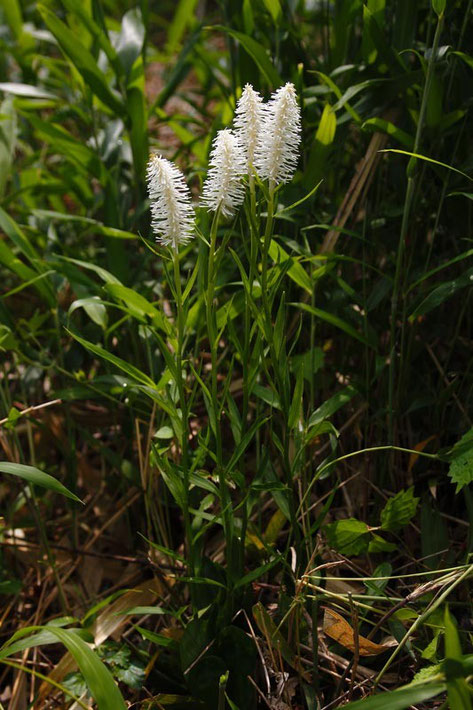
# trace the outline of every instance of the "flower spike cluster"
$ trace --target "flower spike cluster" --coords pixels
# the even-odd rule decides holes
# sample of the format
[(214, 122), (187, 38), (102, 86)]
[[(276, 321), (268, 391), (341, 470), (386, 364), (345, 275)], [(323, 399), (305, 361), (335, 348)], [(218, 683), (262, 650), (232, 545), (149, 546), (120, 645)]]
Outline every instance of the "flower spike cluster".
[(147, 172), (148, 191), (151, 202), (152, 228), (157, 236), (157, 241), (163, 245), (171, 245), (173, 249), (177, 251), (180, 244), (185, 244), (192, 238), (194, 226), (194, 211), (191, 200), (191, 193), (180, 170), (171, 162), (161, 156), (155, 155), (149, 161)]
[(234, 124), (235, 133), (244, 153), (247, 173), (250, 174), (254, 168), (255, 158), (257, 148), (260, 138), (260, 132), (264, 117), (264, 106), (262, 98), (258, 92), (254, 90), (250, 84), (246, 84), (240, 98), (237, 103), (235, 111)]
[[(246, 84), (235, 109), (234, 130), (226, 129), (219, 131), (213, 142), (208, 173), (203, 188), (202, 203), (211, 211), (219, 210), (224, 217), (232, 217), (243, 202), (245, 194), (243, 179), (245, 175), (250, 176), (250, 185), (255, 170), (261, 180), (268, 180), (271, 191), (278, 184), (291, 181), (297, 167), (301, 134), (301, 117), (294, 84), (286, 83), (273, 94), (268, 103), (264, 104), (261, 96), (250, 84)], [(184, 244), (193, 236), (194, 222), (194, 212), (189, 189), (181, 172), (173, 163), (155, 154), (149, 161), (147, 175), (149, 196), (151, 201), (152, 227), (157, 236), (157, 241), (164, 245), (170, 245), (177, 251), (180, 244)]]
[(233, 132), (227, 128), (218, 132), (214, 140), (210, 158), (208, 175), (203, 187), (202, 203), (211, 211), (220, 210), (225, 217), (231, 217), (244, 200), (244, 188), (242, 184), (242, 177), (245, 173), (245, 162), (239, 142)]
[(300, 108), (297, 103), (296, 92), (293, 83), (288, 83), (274, 93), (266, 107), (265, 115), (260, 134), (256, 155), (256, 164), (258, 175), (263, 179), (267, 179), (274, 184), (285, 183), (291, 180), (297, 167), (301, 128)]

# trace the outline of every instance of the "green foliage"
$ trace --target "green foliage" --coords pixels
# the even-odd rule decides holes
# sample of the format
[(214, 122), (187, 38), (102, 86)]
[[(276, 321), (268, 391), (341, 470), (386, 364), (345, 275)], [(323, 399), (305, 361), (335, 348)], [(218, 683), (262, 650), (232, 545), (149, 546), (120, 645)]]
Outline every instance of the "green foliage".
[(419, 500), (419, 498), (414, 498), (414, 490), (411, 486), (409, 489), (400, 491), (394, 496), (388, 500), (380, 515), (381, 525), (381, 529), (389, 531), (397, 531), (407, 525), (415, 514)]
[(454, 447), (451, 454), (451, 459), (448, 474), (452, 481), (456, 486), (456, 492), (458, 492), (464, 487), (473, 481), (473, 430), (468, 430), (461, 438)]
[(369, 528), (364, 522), (352, 518), (348, 518), (343, 520), (337, 521), (326, 526), (326, 532), (328, 541), (330, 545), (343, 554), (348, 555), (357, 555), (367, 551), (370, 539)]

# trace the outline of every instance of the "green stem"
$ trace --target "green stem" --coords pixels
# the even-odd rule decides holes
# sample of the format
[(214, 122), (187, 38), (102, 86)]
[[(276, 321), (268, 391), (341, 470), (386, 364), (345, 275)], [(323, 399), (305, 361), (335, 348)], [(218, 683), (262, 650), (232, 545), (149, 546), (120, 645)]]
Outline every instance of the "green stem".
[(228, 487), (226, 482), (223, 461), (223, 450), (221, 428), (221, 412), (218, 399), (218, 341), (217, 310), (214, 301), (216, 275), (215, 268), (216, 264), (217, 238), (220, 210), (216, 210), (211, 228), (208, 268), (208, 282), (206, 302), (207, 325), (211, 358), (211, 405), (213, 410), (215, 443), (216, 443), (216, 471), (219, 483), (224, 534), (226, 542), (227, 570), (229, 581), (233, 578), (233, 533), (231, 503)]
[[(245, 434), (248, 422), (250, 390), (249, 392), (251, 368), (251, 330), (252, 324), (250, 298), (253, 298), (253, 285), (257, 271), (257, 255), (258, 251), (256, 217), (256, 198), (254, 176), (250, 171), (249, 183), (250, 201), (249, 229), (250, 235), (250, 248), (248, 276), (250, 291), (245, 300), (245, 325), (242, 370), (243, 368), (243, 381), (242, 385), (243, 395), (240, 440)], [(242, 512), (239, 569), (239, 575), (243, 575), (246, 533), (248, 522), (248, 514), (247, 505), (243, 504)], [(240, 469), (243, 476), (245, 475), (246, 458), (244, 454), (240, 460)]]
[(183, 514), (185, 533), (189, 556), (191, 570), (193, 573), (194, 567), (192, 532), (189, 511), (189, 435), (187, 401), (185, 390), (185, 377), (183, 374), (182, 357), (185, 322), (185, 317), (183, 308), (181, 283), (179, 261), (179, 256), (177, 248), (173, 247), (172, 251), (173, 257), (174, 277), (177, 317), (177, 337), (176, 360), (177, 385), (181, 412), (181, 463), (183, 472), (184, 494), (184, 499)]
[[(415, 159), (411, 159), (408, 168), (408, 179), (396, 262), (391, 309), (389, 361), (388, 410), (388, 439), (392, 444), (394, 440), (394, 391), (396, 375), (395, 371), (396, 363), (396, 323), (401, 287), (403, 258), (411, 210), (415, 189), (415, 177), (412, 173), (415, 163)], [(427, 107), (427, 103), (434, 72), (434, 64), (443, 24), (443, 13), (438, 20), (431, 53), (429, 60), (414, 144), (413, 153), (418, 153), (421, 140), (423, 126)]]
[(267, 319), (267, 325), (270, 330), (271, 327), (271, 302), (268, 296), (267, 283), (269, 250), (272, 236), (274, 217), (274, 198), (275, 184), (272, 180), (269, 185), (269, 196), (267, 210), (267, 216), (262, 253), (262, 276), (261, 281), (263, 305)]

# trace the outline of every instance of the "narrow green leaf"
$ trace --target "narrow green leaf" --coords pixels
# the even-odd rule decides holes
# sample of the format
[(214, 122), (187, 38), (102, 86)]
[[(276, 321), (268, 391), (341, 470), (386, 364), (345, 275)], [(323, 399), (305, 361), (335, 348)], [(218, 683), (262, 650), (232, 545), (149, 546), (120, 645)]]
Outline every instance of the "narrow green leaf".
[(59, 97), (39, 87), (21, 83), (7, 82), (0, 82), (0, 91), (23, 97), (43, 99), (59, 100)]
[(255, 62), (269, 83), (274, 88), (279, 87), (283, 82), (279, 74), (270, 59), (264, 47), (252, 38), (245, 34), (224, 26), (216, 25), (205, 28), (211, 30), (224, 32), (236, 39)]
[(288, 276), (298, 285), (309, 293), (312, 293), (313, 286), (310, 278), (297, 257), (290, 256), (278, 242), (271, 240), (269, 251), (270, 257), (278, 264), (283, 264), (288, 261), (292, 264), (287, 270)]
[(383, 149), (378, 152), (385, 153), (396, 153), (408, 156), (422, 160), (436, 165), (447, 169), (457, 173), (461, 175), (470, 181), (473, 181), (473, 178), (467, 174), (445, 163), (441, 162), (420, 154), (402, 150), (400, 149)]
[(404, 710), (435, 697), (441, 693), (445, 692), (445, 684), (436, 679), (429, 682), (420, 684), (415, 683), (393, 691), (379, 694), (349, 703), (344, 706), (347, 710)]
[(375, 348), (374, 344), (368, 340), (352, 326), (337, 316), (334, 315), (327, 312), (304, 303), (291, 303), (291, 305), (306, 311), (335, 327), (345, 332), (352, 337), (358, 340), (369, 347)]
[(36, 485), (40, 486), (65, 496), (70, 499), (80, 503), (83, 503), (77, 496), (68, 490), (65, 486), (52, 476), (32, 466), (8, 462), (0, 462), (0, 472), (7, 474), (16, 476)]
[(117, 94), (110, 87), (109, 82), (98, 66), (90, 52), (82, 45), (74, 33), (57, 16), (53, 11), (40, 3), (38, 9), (45, 23), (56, 39), (65, 56), (69, 59), (84, 79), (85, 85), (91, 89), (96, 96), (118, 116), (122, 116), (124, 112), (124, 106)]
[(156, 389), (156, 385), (150, 377), (134, 366), (109, 352), (100, 346), (92, 343), (67, 329), (66, 330), (70, 335), (85, 347), (85, 348), (99, 357), (111, 363), (123, 371), (136, 381), (153, 389)]

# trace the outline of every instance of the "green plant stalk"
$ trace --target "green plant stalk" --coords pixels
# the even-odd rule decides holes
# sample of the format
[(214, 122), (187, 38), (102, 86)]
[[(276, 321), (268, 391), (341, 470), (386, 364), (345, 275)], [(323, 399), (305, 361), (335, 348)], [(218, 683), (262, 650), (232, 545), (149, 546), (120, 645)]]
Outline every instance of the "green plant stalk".
[(177, 339), (176, 360), (177, 382), (181, 412), (181, 461), (183, 472), (184, 496), (184, 507), (183, 512), (184, 526), (188, 550), (191, 571), (193, 572), (194, 568), (194, 561), (192, 535), (192, 531), (189, 510), (189, 442), (189, 434), (187, 402), (185, 388), (185, 379), (183, 375), (182, 360), (182, 355), (185, 324), (182, 297), (182, 290), (179, 263), (179, 254), (177, 248), (173, 247), (172, 252), (173, 256), (174, 278), (177, 318)]
[[(242, 370), (243, 368), (243, 381), (242, 385), (243, 395), (241, 418), (241, 438), (247, 430), (250, 394), (249, 389), (249, 378), (251, 370), (251, 305), (247, 296), (245, 303), (244, 340)], [(256, 215), (256, 196), (254, 175), (250, 166), (249, 186), (250, 200), (250, 219), (249, 223), (250, 243), (250, 248), (248, 278), (250, 286), (250, 297), (252, 298), (253, 285), (257, 271), (257, 257), (258, 253)], [(248, 520), (247, 506), (245, 503), (242, 508), (240, 556), (238, 575), (243, 575), (246, 535)], [(240, 460), (240, 469), (243, 476), (245, 475), (245, 466), (246, 458), (244, 454)]]
[(267, 326), (271, 332), (271, 304), (268, 296), (267, 287), (268, 265), (269, 250), (271, 241), (274, 218), (274, 198), (275, 184), (272, 180), (269, 185), (269, 195), (267, 207), (267, 216), (262, 251), (262, 268), (261, 281), (263, 305), (267, 321)]
[[(408, 180), (404, 204), (403, 215), (397, 252), (390, 320), (389, 374), (388, 391), (388, 439), (391, 445), (394, 440), (394, 397), (396, 352), (396, 320), (400, 295), (403, 258), (416, 180), (412, 172), (413, 164), (411, 159), (407, 170), (408, 174)], [(443, 14), (439, 16), (428, 66), (414, 143), (413, 153), (418, 153), (421, 140), (422, 132), (433, 75), (434, 64), (443, 25)]]
[[(274, 219), (274, 197), (276, 186), (275, 180), (270, 180), (266, 223), (262, 249), (262, 268), (261, 281), (262, 297), (265, 320), (266, 337), (270, 351), (273, 367), (280, 396), (285, 400), (281, 402), (286, 413), (290, 408), (285, 396), (286, 390), (279, 366), (278, 359), (274, 346), (272, 323), (272, 299), (269, 294), (268, 287), (268, 274), (269, 252), (273, 231)], [(286, 482), (292, 493), (293, 485), (289, 453), (289, 446), (290, 434), (284, 425), (283, 434), (283, 441), (284, 453), (282, 463)], [(291, 529), (298, 543), (300, 538), (299, 530), (294, 502), (294, 495), (290, 495), (289, 504)], [(290, 537), (287, 542), (290, 544)]]
[(206, 298), (206, 304), (207, 326), (211, 357), (211, 404), (214, 413), (215, 423), (216, 467), (219, 484), (222, 512), (222, 519), (226, 546), (227, 572), (229, 587), (233, 576), (233, 533), (231, 499), (225, 477), (225, 472), (223, 464), (223, 450), (221, 428), (221, 413), (218, 396), (218, 342), (217, 309), (214, 302), (216, 275), (215, 271), (217, 234), (220, 214), (220, 210), (216, 210), (211, 227), (209, 256), (208, 263), (208, 284)]
[(376, 677), (374, 682), (376, 687), (391, 664), (395, 659), (409, 639), (417, 629), (448, 597), (457, 586), (469, 576), (473, 573), (473, 564), (468, 566), (465, 570), (437, 599), (432, 602), (431, 606), (424, 611), (413, 623), (411, 627), (406, 632), (399, 644), (395, 649), (381, 670)]

